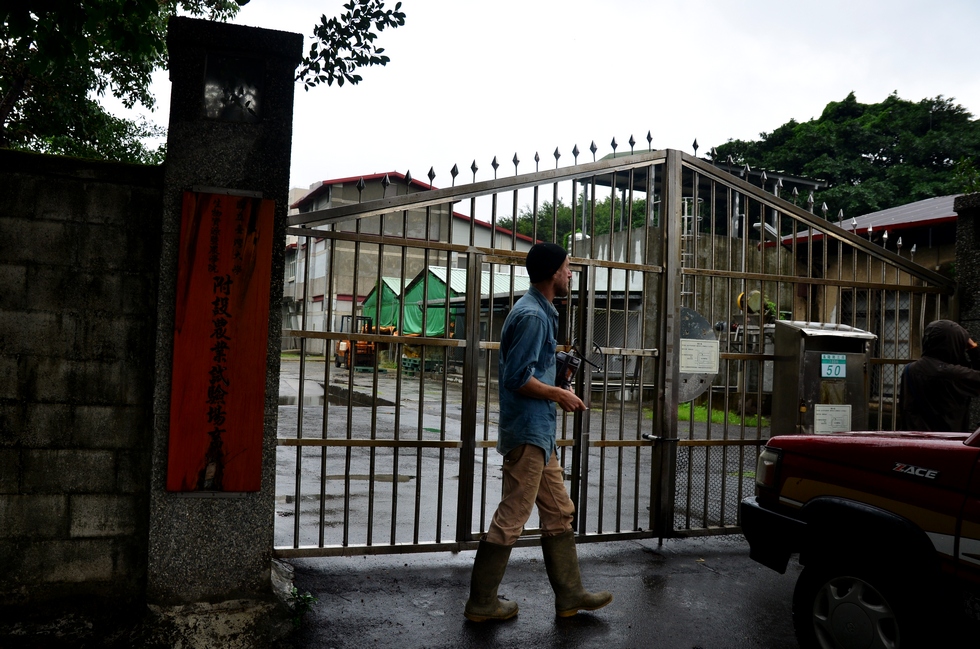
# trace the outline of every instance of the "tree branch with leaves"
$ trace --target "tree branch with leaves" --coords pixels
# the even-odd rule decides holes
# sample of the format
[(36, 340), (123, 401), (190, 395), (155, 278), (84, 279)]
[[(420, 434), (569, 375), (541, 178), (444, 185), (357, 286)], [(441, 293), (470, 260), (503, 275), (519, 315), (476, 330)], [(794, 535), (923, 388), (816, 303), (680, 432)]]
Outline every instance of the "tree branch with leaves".
[[(230, 20), (248, 0), (21, 0), (0, 5), (0, 147), (129, 162), (159, 163), (164, 149), (151, 150), (143, 144), (147, 137), (160, 136), (162, 130), (143, 121), (129, 120), (108, 114), (98, 100), (109, 92), (130, 109), (138, 104), (152, 109), (155, 101), (150, 91), (151, 73), (167, 65), (166, 34), (168, 18), (179, 13), (219, 21)], [(405, 25), (400, 1), (392, 10), (385, 9), (384, 0), (349, 0), (341, 17), (328, 19), (324, 15), (314, 29), (315, 40), (296, 77), (307, 90), (321, 83), (360, 83), (359, 68), (387, 64), (390, 60), (376, 43), (379, 32)]]
[(314, 35), (318, 41), (313, 43), (297, 75), (297, 79), (303, 82), (306, 90), (320, 83), (343, 85), (347, 82), (357, 84), (363, 79), (354, 72), (359, 68), (387, 64), (390, 59), (384, 54), (384, 49), (375, 45), (378, 34), (386, 28), (394, 29), (405, 24), (405, 15), (401, 10), (401, 2), (396, 3), (394, 10), (384, 10), (384, 0), (352, 0), (344, 5), (346, 12), (339, 17), (328, 19), (324, 15), (314, 29)]

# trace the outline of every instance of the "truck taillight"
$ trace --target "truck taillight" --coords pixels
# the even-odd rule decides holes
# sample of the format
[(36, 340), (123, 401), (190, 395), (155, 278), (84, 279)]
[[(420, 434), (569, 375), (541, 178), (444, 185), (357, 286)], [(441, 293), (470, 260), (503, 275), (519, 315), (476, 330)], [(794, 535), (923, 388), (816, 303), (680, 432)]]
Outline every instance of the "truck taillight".
[(764, 447), (758, 459), (756, 473), (756, 487), (773, 489), (777, 487), (778, 473), (781, 461), (782, 453), (780, 449), (772, 448), (768, 447)]

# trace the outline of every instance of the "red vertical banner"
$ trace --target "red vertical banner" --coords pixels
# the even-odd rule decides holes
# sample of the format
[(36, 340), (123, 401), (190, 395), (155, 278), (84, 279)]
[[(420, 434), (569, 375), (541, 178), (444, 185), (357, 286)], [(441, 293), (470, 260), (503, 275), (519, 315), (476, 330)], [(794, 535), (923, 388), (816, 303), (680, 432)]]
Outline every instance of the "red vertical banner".
[(263, 437), (274, 212), (274, 200), (209, 193), (185, 192), (183, 197), (175, 319), (168, 456), (167, 491), (199, 491), (242, 492), (260, 489)]

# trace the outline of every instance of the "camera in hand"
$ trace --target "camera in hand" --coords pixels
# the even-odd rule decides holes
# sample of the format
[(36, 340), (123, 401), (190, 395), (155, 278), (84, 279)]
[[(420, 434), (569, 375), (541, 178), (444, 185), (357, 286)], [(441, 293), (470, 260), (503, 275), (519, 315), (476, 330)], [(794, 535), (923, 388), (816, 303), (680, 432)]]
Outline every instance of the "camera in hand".
[(570, 390), (574, 381), (575, 376), (581, 364), (582, 359), (572, 353), (560, 351), (556, 355), (556, 386)]

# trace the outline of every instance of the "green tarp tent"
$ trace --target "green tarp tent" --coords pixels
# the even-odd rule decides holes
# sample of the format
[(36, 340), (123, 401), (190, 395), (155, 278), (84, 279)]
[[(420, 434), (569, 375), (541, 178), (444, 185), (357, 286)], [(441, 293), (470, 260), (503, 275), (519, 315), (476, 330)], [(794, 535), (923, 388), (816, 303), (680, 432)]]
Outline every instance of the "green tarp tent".
[[(397, 328), (400, 304), (399, 295), (401, 288), (401, 279), (397, 277), (382, 277), (380, 293), (376, 284), (361, 305), (361, 315), (369, 317), (380, 327), (393, 326)], [(378, 299), (379, 293), (381, 297), (380, 312), (380, 320), (378, 312)]]
[[(404, 321), (399, 333), (406, 334), (422, 334), (423, 307), (427, 304), (425, 323), (426, 327), (425, 336), (440, 337), (445, 336), (447, 291), (448, 286), (448, 301), (465, 296), (466, 290), (466, 270), (454, 268), (449, 269), (447, 282), (447, 267), (433, 266), (419, 274), (406, 287), (402, 302), (404, 306)], [(481, 296), (488, 297), (509, 294), (511, 289), (511, 275), (507, 273), (494, 273), (492, 288), (489, 272), (481, 272)], [(515, 275), (513, 279), (515, 296), (519, 296), (526, 292), (531, 285), (527, 276)], [(464, 309), (450, 305), (450, 322), (456, 319), (457, 312), (462, 313)], [(427, 285), (427, 297), (423, 295)]]
[[(446, 337), (446, 310), (445, 306), (447, 295), (446, 267), (430, 267), (415, 277), (406, 287), (402, 302), (404, 306), (404, 318), (399, 331), (402, 335), (422, 335), (430, 337)], [(462, 282), (463, 288), (461, 292), (454, 291), (450, 282), (449, 299), (465, 293), (465, 271), (461, 269), (451, 269), (450, 278)], [(427, 301), (428, 303), (425, 313), (425, 333), (422, 332), (423, 320), (423, 310)], [(451, 313), (455, 313), (455, 309), (450, 308)]]

